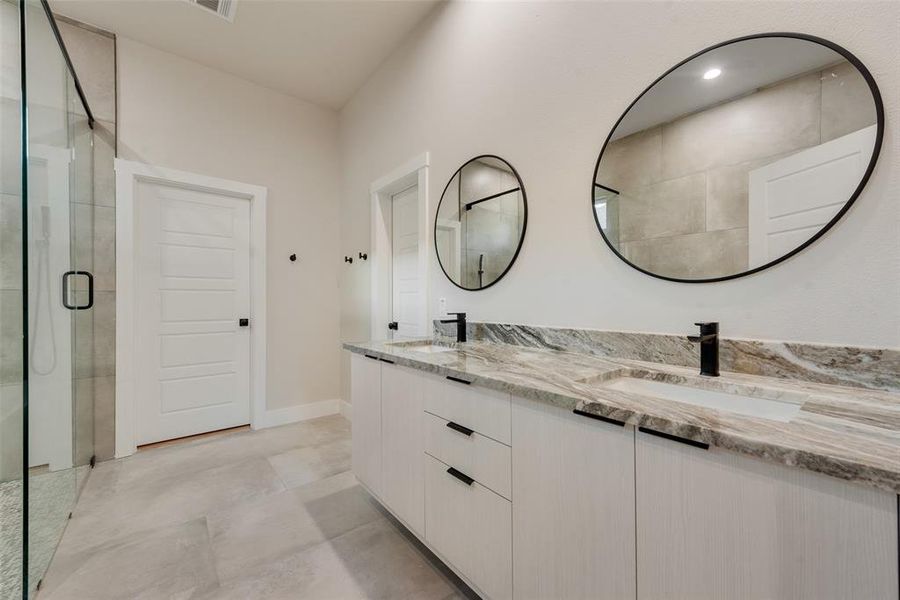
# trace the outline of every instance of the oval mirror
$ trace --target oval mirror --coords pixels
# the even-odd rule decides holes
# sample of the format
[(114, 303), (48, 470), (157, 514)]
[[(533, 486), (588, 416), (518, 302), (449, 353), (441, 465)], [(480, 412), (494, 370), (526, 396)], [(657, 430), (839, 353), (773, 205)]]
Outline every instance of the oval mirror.
[(878, 89), (869, 71), (848, 51), (828, 41), (800, 34), (764, 34), (728, 41), (698, 53), (670, 69), (632, 103), (609, 134), (595, 168), (591, 199), (593, 215), (605, 241), (620, 258), (640, 271), (664, 279), (686, 282), (720, 281), (754, 273), (786, 259), (815, 241), (845, 213), (867, 182), (880, 150), (883, 130), (883, 109)]
[(479, 290), (491, 286), (504, 276), (515, 260), (522, 245), (527, 221), (527, 206), (524, 186), (516, 170), (502, 158), (491, 155), (482, 155), (468, 161), (456, 171), (443, 191), (436, 215), (434, 236), (437, 256), (443, 272), (457, 286), (467, 290)]

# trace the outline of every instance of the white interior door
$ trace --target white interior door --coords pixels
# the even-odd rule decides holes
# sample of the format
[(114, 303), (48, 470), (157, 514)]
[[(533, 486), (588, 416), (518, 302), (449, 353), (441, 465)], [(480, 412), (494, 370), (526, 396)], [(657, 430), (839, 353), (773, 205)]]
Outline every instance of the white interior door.
[(135, 317), (136, 440), (138, 445), (246, 424), (250, 422), (250, 326), (240, 326), (239, 319), (250, 317), (250, 201), (223, 193), (194, 190), (163, 182), (141, 181), (136, 185), (135, 210), (137, 259)]
[(419, 270), (418, 186), (414, 185), (392, 196), (391, 224), (392, 256), (392, 321), (397, 324), (395, 337), (417, 337), (426, 335), (421, 326), (424, 312), (422, 283)]
[(749, 268), (761, 266), (801, 245), (833, 218), (846, 202), (859, 182), (870, 160), (876, 136), (876, 126), (873, 125), (792, 155), (750, 172), (749, 179)]

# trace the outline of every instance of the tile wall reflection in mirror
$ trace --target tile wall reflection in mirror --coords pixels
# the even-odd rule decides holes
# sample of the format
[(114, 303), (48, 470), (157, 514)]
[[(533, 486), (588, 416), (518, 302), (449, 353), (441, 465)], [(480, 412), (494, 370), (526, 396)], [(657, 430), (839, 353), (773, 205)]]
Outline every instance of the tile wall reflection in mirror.
[(597, 164), (592, 197), (595, 219), (609, 245), (632, 266), (662, 278), (696, 281), (733, 277), (770, 264), (804, 246), (839, 217), (861, 188), (878, 153), (880, 100), (870, 77), (838, 49), (815, 40), (774, 35), (734, 41), (699, 54), (663, 76), (630, 107), (613, 130)]

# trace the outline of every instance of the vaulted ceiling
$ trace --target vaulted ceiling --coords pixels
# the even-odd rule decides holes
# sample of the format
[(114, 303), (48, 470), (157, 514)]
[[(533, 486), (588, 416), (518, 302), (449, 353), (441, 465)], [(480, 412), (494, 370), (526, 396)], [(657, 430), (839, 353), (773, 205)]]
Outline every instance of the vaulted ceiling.
[(343, 106), (379, 65), (440, 1), (435, 0), (386, 1), (378, 0), (238, 0), (234, 20), (230, 22), (186, 0), (50, 0), (55, 12), (232, 74), (264, 86), (325, 106), (337, 109)]

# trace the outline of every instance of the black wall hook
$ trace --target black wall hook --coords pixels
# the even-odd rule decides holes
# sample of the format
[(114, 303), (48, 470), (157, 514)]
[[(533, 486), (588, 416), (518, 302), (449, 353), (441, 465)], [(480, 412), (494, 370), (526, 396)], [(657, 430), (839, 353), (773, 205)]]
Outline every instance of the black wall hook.
[(297, 260), (297, 256), (296, 254), (292, 254), (288, 257), (291, 262), (295, 262)]
[(359, 258), (363, 260), (367, 260), (368, 257), (367, 253), (359, 252), (358, 254)]
[(349, 256), (345, 256), (343, 260), (347, 263), (351, 263), (353, 262), (353, 258)]

